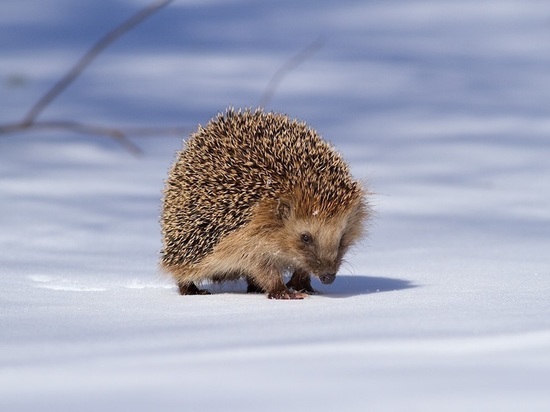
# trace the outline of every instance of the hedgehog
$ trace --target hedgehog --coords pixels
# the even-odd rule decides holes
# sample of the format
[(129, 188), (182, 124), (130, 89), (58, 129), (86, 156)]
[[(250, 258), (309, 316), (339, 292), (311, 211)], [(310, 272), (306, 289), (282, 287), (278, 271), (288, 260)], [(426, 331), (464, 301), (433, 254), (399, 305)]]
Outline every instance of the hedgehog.
[(311, 286), (311, 275), (315, 276), (324, 284), (332, 284), (348, 249), (362, 237), (369, 212), (367, 193), (360, 182), (353, 179), (347, 164), (336, 150), (305, 123), (278, 113), (266, 112), (262, 109), (237, 110), (230, 108), (190, 135), (169, 172), (164, 188), (161, 219), (163, 243), (160, 266), (163, 271), (173, 276), (182, 295), (210, 294), (207, 290), (199, 288), (203, 281), (219, 282), (246, 279), (248, 293), (266, 293), (270, 299), (300, 299), (317, 292)]

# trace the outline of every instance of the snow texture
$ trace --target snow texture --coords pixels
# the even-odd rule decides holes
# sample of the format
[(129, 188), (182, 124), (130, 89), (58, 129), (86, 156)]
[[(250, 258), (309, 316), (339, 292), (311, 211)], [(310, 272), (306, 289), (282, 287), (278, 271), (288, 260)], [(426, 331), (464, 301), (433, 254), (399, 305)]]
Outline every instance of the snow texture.
[[(184, 136), (133, 139), (145, 153), (137, 159), (109, 139), (55, 132), (0, 135), (0, 411), (113, 411), (124, 410), (233, 411), (550, 411), (550, 3), (535, 0), (391, 1), (210, 1), (176, 1), (112, 45), (41, 117), (117, 125), (197, 127), (228, 106), (255, 107), (276, 68), (321, 35), (325, 46), (284, 78), (268, 108), (307, 121), (344, 154), (356, 176), (368, 182), (375, 214), (367, 239), (352, 252), (333, 285), (313, 285), (324, 293), (301, 301), (272, 301), (261, 295), (246, 295), (244, 283), (213, 286), (214, 295), (182, 297), (157, 268), (160, 234), (158, 220), (163, 181)], [(0, 123), (19, 120), (46, 89), (98, 38), (145, 4), (145, 0), (3, 0), (0, 4)]]

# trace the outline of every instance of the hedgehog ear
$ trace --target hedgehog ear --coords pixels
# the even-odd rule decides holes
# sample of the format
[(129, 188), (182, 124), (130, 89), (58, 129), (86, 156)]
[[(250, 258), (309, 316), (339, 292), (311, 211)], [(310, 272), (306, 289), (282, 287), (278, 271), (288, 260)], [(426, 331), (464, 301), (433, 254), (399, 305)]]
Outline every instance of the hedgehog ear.
[(278, 202), (276, 211), (278, 216), (281, 220), (285, 220), (289, 218), (291, 213), (291, 209), (290, 202), (287, 202), (289, 201), (283, 199), (279, 199)]

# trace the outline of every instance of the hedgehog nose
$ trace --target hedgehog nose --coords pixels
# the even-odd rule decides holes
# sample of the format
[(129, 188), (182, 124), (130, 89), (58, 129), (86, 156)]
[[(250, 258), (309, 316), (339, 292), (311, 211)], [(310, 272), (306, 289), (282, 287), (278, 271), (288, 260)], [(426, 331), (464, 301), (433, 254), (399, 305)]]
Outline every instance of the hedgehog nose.
[(337, 274), (324, 274), (319, 276), (320, 281), (324, 284), (330, 284), (334, 282), (336, 275)]

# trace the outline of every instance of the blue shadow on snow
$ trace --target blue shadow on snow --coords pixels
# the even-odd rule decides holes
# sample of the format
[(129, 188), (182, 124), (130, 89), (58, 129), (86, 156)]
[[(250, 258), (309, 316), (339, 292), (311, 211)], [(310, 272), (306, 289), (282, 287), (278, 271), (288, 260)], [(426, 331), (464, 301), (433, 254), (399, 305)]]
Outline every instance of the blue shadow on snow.
[(347, 275), (338, 275), (332, 285), (320, 285), (317, 281), (312, 287), (319, 290), (323, 296), (338, 298), (369, 294), (374, 293), (391, 292), (414, 288), (419, 286), (408, 280), (393, 278)]

